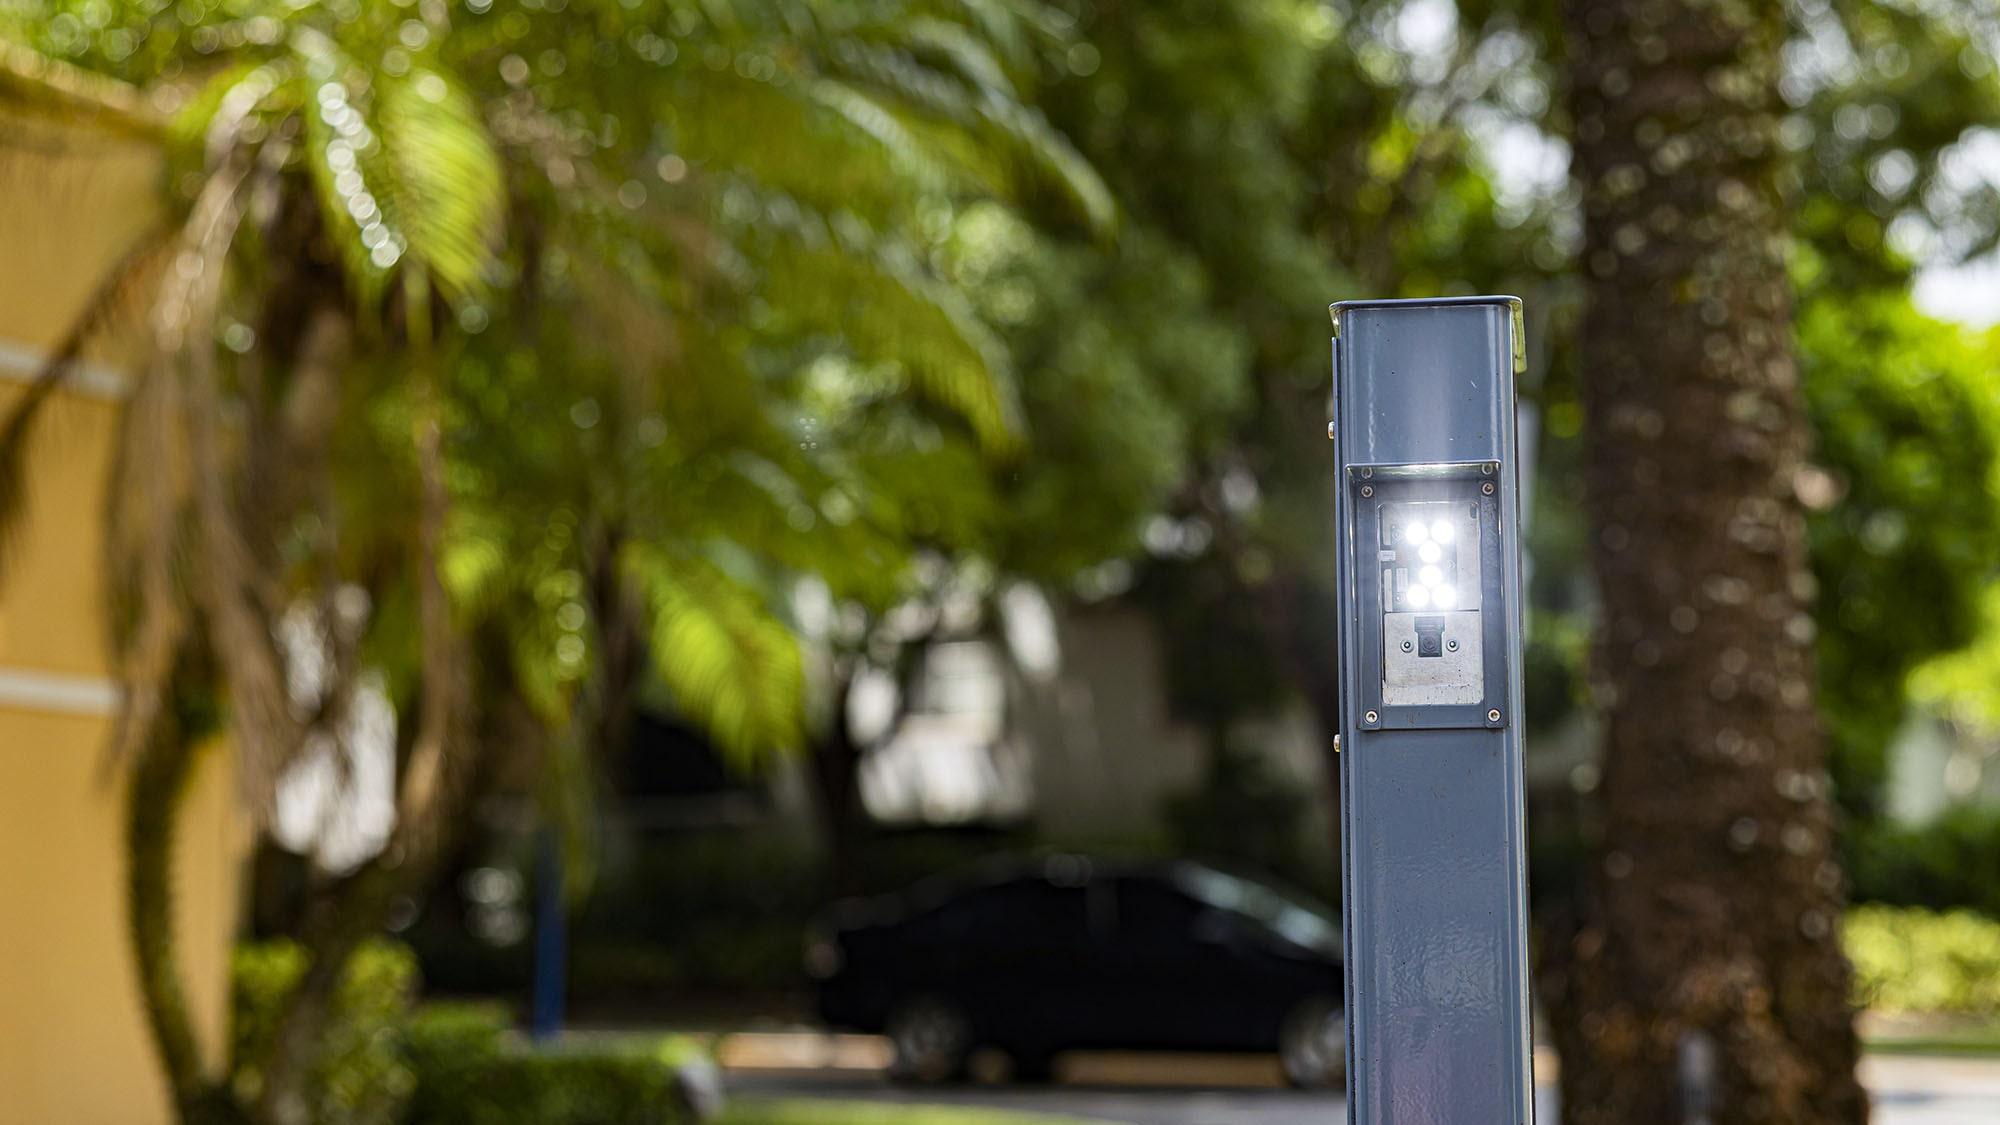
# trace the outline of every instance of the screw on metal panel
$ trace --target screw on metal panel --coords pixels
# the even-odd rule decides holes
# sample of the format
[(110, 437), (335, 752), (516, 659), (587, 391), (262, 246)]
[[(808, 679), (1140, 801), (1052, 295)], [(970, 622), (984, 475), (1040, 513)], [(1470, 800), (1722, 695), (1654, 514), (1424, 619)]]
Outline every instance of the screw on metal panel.
[(1364, 485), (1360, 490), (1360, 495), (1365, 498), (1372, 497), (1374, 491), (1372, 486)]
[(1481, 471), (1483, 475), (1491, 475), (1496, 471), (1496, 467), (1494, 463), (1488, 462), (1481, 465)]
[(1497, 709), (1491, 709), (1487, 714), (1487, 721), (1495, 723), (1501, 721), (1501, 712)]
[(1413, 647), (1412, 641), (1404, 640), (1401, 644), (1402, 651), (1407, 652), (1412, 651)]
[(1377, 711), (1371, 710), (1364, 713), (1364, 722), (1371, 724), (1375, 724), (1380, 720)]
[[(1448, 651), (1456, 652), (1459, 648), (1459, 643), (1455, 640), (1447, 640), (1446, 647)], [(1407, 647), (1408, 642), (1405, 643)]]
[(1361, 469), (1361, 475), (1364, 479), (1373, 477), (1373, 471), (1372, 467), (1365, 467)]
[(1495, 486), (1490, 482), (1482, 484), (1481, 490), (1484, 495), (1492, 495), (1495, 491)]

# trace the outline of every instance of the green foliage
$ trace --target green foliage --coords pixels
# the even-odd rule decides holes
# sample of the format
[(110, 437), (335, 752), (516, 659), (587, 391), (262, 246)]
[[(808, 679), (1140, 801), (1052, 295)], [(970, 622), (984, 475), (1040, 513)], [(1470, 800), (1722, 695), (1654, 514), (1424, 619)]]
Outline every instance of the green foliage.
[(1806, 193), (1798, 212), (1801, 277), (1807, 298), (1905, 284), (1919, 256), (1972, 257), (1992, 249), (2000, 235), (2000, 191), (1962, 166), (1975, 127), (2000, 117), (2000, 65), (1996, 65), (1993, 10), (1978, 4), (1907, 4), (1865, 0), (1817, 0), (1799, 6), (1801, 45), (1785, 83), (1785, 95), (1800, 109), (1786, 139), (1800, 151)]
[[(726, 990), (765, 995), (798, 989), (804, 979), (801, 957), (807, 923), (828, 904), (822, 859), (807, 841), (758, 831), (718, 831), (626, 838), (612, 844), (592, 892), (571, 917), (571, 995), (578, 1007), (628, 1008), (636, 998), (669, 999)], [(928, 877), (963, 871), (995, 853), (1031, 851), (1034, 841), (1017, 834), (941, 832), (885, 834), (858, 842), (859, 894), (898, 891)], [(527, 986), (530, 968), (528, 944), (494, 947), (463, 928), (450, 912), (432, 907), (407, 936), (421, 957), (427, 985), (451, 993), (516, 993)]]
[(1989, 1017), (2000, 1015), (2000, 920), (1965, 910), (1936, 913), (1924, 910), (1862, 907), (1851, 910), (1844, 923), (1844, 947), (1853, 965), (1856, 1003), (1885, 1012), (1939, 1013)]
[[(307, 1094), (311, 1119), (323, 1125), (398, 1125), (415, 1084), (411, 1068), (399, 1049), (398, 1036), (414, 998), (417, 978), (415, 957), (403, 946), (376, 941), (363, 947), (349, 962), (331, 1001), (331, 1015), (311, 1066)], [(231, 1082), (240, 1096), (253, 1096), (261, 1086), (260, 1054), (271, 1041), (287, 1000), (306, 970), (305, 951), (295, 944), (283, 941), (239, 946), (232, 953)]]
[(1835, 775), (1842, 801), (1851, 812), (1875, 812), (1884, 778), (1886, 748), (1904, 712), (1906, 675), (1927, 658), (1971, 643), (1982, 623), (1980, 600), (2000, 558), (2000, 389), (1992, 381), (2000, 337), (1980, 337), (1920, 315), (1900, 296), (1827, 297), (1808, 305), (1799, 321), (1799, 349), (1806, 396), (1817, 439), (1814, 457), (1832, 476), (1801, 478), (1800, 494), (1815, 510), (1809, 529), (1813, 567), (1821, 583), (1817, 615), (1823, 708), (1835, 746)]
[[(1026, 100), (1046, 59), (1071, 46), (1064, 22), (1042, 5), (641, 0), (446, 5), (229, 3), (211, 8), (39, 0), (9, 6), (0, 33), (33, 55), (128, 81), (174, 112), (169, 190), (183, 212), (199, 190), (257, 199), (254, 223), (224, 211), (235, 285), (219, 301), (218, 319), (282, 337), (300, 289), (280, 282), (332, 260), (365, 333), (364, 361), (347, 388), (338, 492), (349, 499), (336, 567), (365, 579), (379, 613), (366, 647), (405, 698), (411, 674), (406, 525), (380, 515), (410, 509), (411, 370), (447, 369), (453, 518), (442, 564), (455, 597), (491, 627), (523, 698), (558, 732), (590, 692), (617, 581), (634, 583), (663, 694), (746, 756), (801, 741), (803, 679), (782, 596), (802, 573), (879, 607), (903, 594), (916, 550), (985, 548), (978, 502), (992, 458), (1018, 450), (1022, 420), (1009, 351), (949, 278), (954, 213), (986, 199), (1028, 200), (1049, 225), (1102, 238), (1111, 232), (1116, 205), (1083, 158)], [(299, 582), (323, 571), (292, 546)], [(225, 385), (228, 396), (274, 395), (271, 388)], [(196, 341), (223, 336), (221, 323), (193, 325)]]
[(652, 611), (649, 652), (688, 716), (709, 731), (722, 749), (744, 756), (769, 747), (792, 747), (800, 744), (802, 718), (796, 701), (803, 697), (803, 668), (790, 630), (767, 614), (755, 593), (697, 559), (675, 560), (656, 549), (635, 546), (628, 562)]
[(573, 924), (573, 945), (578, 950), (575, 988), (579, 996), (616, 997), (622, 993), (692, 991), (714, 988), (785, 989), (801, 981), (801, 952), (806, 921), (825, 904), (820, 862), (810, 849), (795, 842), (725, 833), (646, 841), (608, 872), (598, 894), (580, 910)]
[(1169, 798), (1163, 811), (1174, 853), (1249, 867), (1300, 883), (1312, 882), (1311, 873), (1325, 866), (1307, 864), (1303, 851), (1309, 844), (1304, 832), (1309, 794), (1273, 771), (1267, 756), (1232, 745), (1214, 747), (1207, 773), (1192, 789)]
[(1589, 641), (1588, 628), (1580, 613), (1564, 612), (1551, 607), (1529, 614), (1522, 659), (1524, 701), (1531, 728), (1550, 730), (1558, 727), (1584, 703), (1580, 671), (1585, 666)]
[(1087, 246), (1048, 237), (1014, 213), (992, 206), (969, 210), (955, 231), (956, 277), (984, 318), (997, 326), (1016, 362), (1028, 429), (1026, 449), (996, 486), (1003, 514), (991, 550), (1003, 570), (1055, 581), (1139, 549), (1143, 523), (1170, 502), (1193, 460), (1212, 445), (1243, 407), (1248, 349), (1240, 333), (1207, 312), (1208, 282), (1197, 260), (1152, 230), (1131, 226), (1113, 248)]
[(513, 1042), (491, 1010), (451, 1005), (421, 1009), (411, 1020), (405, 1037), (409, 1064), (417, 1078), (404, 1125), (669, 1125), (690, 1120), (679, 1086), (676, 1068), (687, 1060), (687, 1045), (673, 1041), (644, 1045), (622, 1041), (542, 1050)]
[[(503, 1011), (493, 1006), (463, 1004), (412, 1006), (416, 980), (415, 956), (401, 945), (378, 941), (364, 948), (347, 967), (308, 1087), (310, 1121), (324, 1125), (661, 1125), (687, 1120), (676, 1071), (700, 1053), (686, 1040), (605, 1040), (540, 1051), (515, 1040)], [(252, 1096), (261, 1081), (253, 1054), (269, 1042), (285, 998), (304, 972), (304, 951), (288, 941), (239, 946), (233, 956), (232, 1081), (239, 1095)]]
[(1877, 822), (1858, 824), (1849, 829), (1845, 859), (1855, 901), (1939, 909), (1968, 908), (2000, 919), (2000, 812), (1969, 806), (1951, 811), (1932, 823), (1909, 827)]
[[(1133, 599), (1152, 614), (1169, 643), (1164, 662), (1167, 692), (1174, 714), (1209, 730), (1225, 728), (1232, 719), (1271, 708), (1283, 699), (1282, 673), (1276, 665), (1256, 594), (1223, 556), (1212, 554), (1190, 558), (1155, 559), (1132, 589)], [(1330, 601), (1321, 608), (1330, 614), (1335, 611)]]
[(1909, 680), (1910, 697), (1947, 717), (1966, 734), (1987, 737), (2000, 732), (2000, 582), (1990, 582), (1980, 594), (1976, 610), (1976, 637), (1967, 646), (1930, 659), (1912, 671)]

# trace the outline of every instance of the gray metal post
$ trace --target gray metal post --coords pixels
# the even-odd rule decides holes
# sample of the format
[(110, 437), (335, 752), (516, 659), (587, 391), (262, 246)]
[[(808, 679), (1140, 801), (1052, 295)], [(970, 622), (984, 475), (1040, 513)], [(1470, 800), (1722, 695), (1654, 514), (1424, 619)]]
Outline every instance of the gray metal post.
[(1357, 1125), (1490, 1125), (1531, 1121), (1533, 1096), (1527, 956), (1520, 663), (1522, 624), (1514, 380), (1524, 352), (1520, 301), (1507, 297), (1342, 302), (1333, 306), (1337, 557), (1342, 662), (1341, 832), (1348, 1030), (1348, 1121)]

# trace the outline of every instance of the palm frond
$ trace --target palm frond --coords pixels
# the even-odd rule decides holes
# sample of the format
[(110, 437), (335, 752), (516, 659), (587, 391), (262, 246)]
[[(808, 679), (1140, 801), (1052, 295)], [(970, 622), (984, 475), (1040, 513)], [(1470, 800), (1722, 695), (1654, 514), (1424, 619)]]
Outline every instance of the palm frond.
[(759, 256), (766, 265), (762, 291), (786, 326), (801, 332), (821, 332), (846, 341), (873, 376), (886, 379), (885, 393), (908, 389), (963, 418), (985, 447), (1000, 454), (1018, 446), (1022, 421), (1006, 348), (959, 292), (937, 278), (914, 249), (900, 240), (878, 235), (853, 220), (829, 220), (798, 208), (782, 209), (766, 227), (773, 235)]
[(150, 275), (164, 248), (171, 244), (171, 227), (160, 226), (145, 232), (107, 273), (25, 391), (9, 406), (4, 421), (0, 421), (0, 583), (4, 581), (25, 509), (27, 490), (27, 453), (37, 421), (48, 402), (82, 360), (86, 347), (98, 336), (111, 318), (129, 308), (135, 288)]
[(959, 23), (936, 18), (920, 17), (910, 21), (902, 33), (903, 41), (915, 49), (934, 53), (948, 60), (959, 75), (978, 89), (992, 96), (1013, 99), (1019, 96), (1018, 89), (988, 40), (975, 34)]
[(424, 268), (448, 299), (463, 300), (483, 290), (492, 266), (506, 201), (500, 158), (469, 94), (440, 70), (422, 70), (403, 80), (382, 83), (377, 97), (382, 143), (392, 170), (385, 183), (390, 232)]
[(119, 418), (110, 486), (106, 496), (105, 573), (113, 619), (112, 644), (123, 700), (108, 746), (107, 761), (114, 766), (135, 761), (166, 705), (176, 664), (193, 625), (188, 582), (184, 573), (190, 487), (180, 385), (157, 364), (142, 375)]
[(759, 596), (709, 562), (649, 545), (635, 544), (627, 548), (624, 566), (648, 605), (651, 658), (681, 711), (714, 735), (720, 747), (741, 759), (797, 746), (802, 742), (804, 695), (803, 662), (791, 629), (770, 614)]
[(1022, 70), (1034, 66), (1038, 40), (1046, 40), (1059, 33), (1061, 15), (1055, 8), (1038, 0), (918, 0), (910, 5), (918, 14), (930, 13), (939, 19), (977, 30), (978, 36), (1010, 69)]
[(972, 90), (918, 61), (904, 45), (856, 39), (843, 42), (831, 55), (829, 67), (834, 74), (879, 91), (916, 112), (934, 116), (965, 130), (967, 139), (983, 148), (1009, 157), (1014, 189), (1018, 194), (1037, 187), (1055, 189), (1093, 233), (1109, 233), (1116, 221), (1116, 206), (1109, 189), (1081, 153), (1039, 111), (995, 89)]
[[(735, 174), (829, 210), (841, 208), (880, 222), (904, 211), (913, 194), (940, 191), (954, 180), (954, 167), (939, 159), (939, 153), (917, 142), (895, 115), (859, 89), (809, 74), (794, 77), (787, 87), (747, 80), (730, 73), (695, 84), (677, 107), (675, 143), (687, 160), (718, 175)], [(771, 143), (774, 135), (785, 137), (782, 144)]]
[(375, 306), (398, 267), (457, 302), (483, 291), (494, 262), (506, 200), (499, 154), (471, 96), (442, 69), (417, 68), (403, 74), (363, 65), (327, 35), (303, 31), (293, 38), (307, 74), (325, 77), (301, 80), (296, 111), (306, 127), (305, 156), (321, 209), (362, 306)]

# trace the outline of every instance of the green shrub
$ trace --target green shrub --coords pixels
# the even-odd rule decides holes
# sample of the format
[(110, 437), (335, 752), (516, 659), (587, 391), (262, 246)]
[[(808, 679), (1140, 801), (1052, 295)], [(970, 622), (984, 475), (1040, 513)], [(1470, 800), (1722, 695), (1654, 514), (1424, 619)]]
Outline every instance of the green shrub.
[[(401, 1028), (415, 993), (416, 968), (414, 955), (400, 945), (380, 941), (362, 947), (350, 961), (332, 1000), (330, 1017), (308, 1077), (307, 1095), (313, 1120), (331, 1125), (395, 1125), (415, 1083), (401, 1047)], [(306, 953), (294, 943), (281, 941), (238, 946), (232, 957), (231, 1079), (241, 1094), (252, 1097), (262, 1084), (258, 1053), (273, 1037), (286, 1000), (306, 970)]]
[(493, 1009), (458, 1005), (426, 1008), (411, 1019), (406, 1036), (408, 1058), (417, 1078), (404, 1125), (676, 1125), (689, 1120), (676, 1069), (685, 1058), (686, 1046), (674, 1041), (656, 1044), (606, 1043), (543, 1049), (523, 1045), (506, 1031), (502, 1019)]
[(1877, 1010), (1987, 1016), (2000, 1015), (2000, 923), (1969, 911), (1953, 911), (1940, 914), (1918, 909), (1865, 906), (1850, 910), (1845, 923), (1846, 950), (1854, 966), (1857, 1003)]
[(1916, 828), (1882, 824), (1856, 825), (1846, 841), (1847, 868), (1853, 881), (1853, 900), (1935, 909), (1967, 908), (2000, 918), (2000, 810), (1969, 807), (1953, 810), (1936, 821)]
[[(806, 924), (832, 898), (817, 850), (802, 841), (755, 831), (719, 830), (661, 836), (631, 833), (607, 848), (600, 876), (571, 916), (571, 1002), (581, 1009), (691, 992), (795, 989), (805, 982), (800, 956)], [(407, 936), (420, 955), (426, 986), (449, 994), (525, 993), (532, 975), (531, 941), (496, 948), (468, 930), (463, 911), (435, 898)], [(989, 854), (1030, 852), (1036, 841), (1021, 833), (967, 829), (873, 833), (857, 843), (856, 865), (866, 894), (898, 890), (924, 877), (961, 870)], [(515, 857), (527, 879), (528, 855)]]

